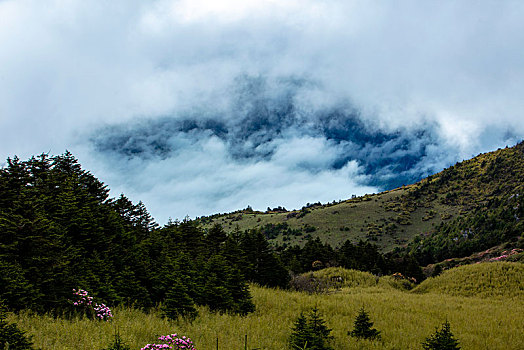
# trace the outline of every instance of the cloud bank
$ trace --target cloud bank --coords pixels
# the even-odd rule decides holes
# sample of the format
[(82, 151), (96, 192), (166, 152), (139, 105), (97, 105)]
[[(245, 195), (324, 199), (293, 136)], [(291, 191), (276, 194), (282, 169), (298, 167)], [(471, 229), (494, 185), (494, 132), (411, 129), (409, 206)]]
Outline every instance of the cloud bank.
[(124, 192), (136, 201), (142, 199), (161, 224), (171, 217), (198, 216), (250, 206), (260, 209), (270, 206), (301, 207), (305, 202), (330, 201), (411, 182), (462, 159), (518, 141), (524, 134), (524, 5), (520, 2), (480, 2), (476, 1), (423, 3), (403, 0), (392, 4), (376, 1), (207, 1), (203, 0), (153, 1), (22, 1), (0, 0), (0, 156), (28, 156), (42, 152), (61, 153), (67, 148), (114, 190), (114, 195)]

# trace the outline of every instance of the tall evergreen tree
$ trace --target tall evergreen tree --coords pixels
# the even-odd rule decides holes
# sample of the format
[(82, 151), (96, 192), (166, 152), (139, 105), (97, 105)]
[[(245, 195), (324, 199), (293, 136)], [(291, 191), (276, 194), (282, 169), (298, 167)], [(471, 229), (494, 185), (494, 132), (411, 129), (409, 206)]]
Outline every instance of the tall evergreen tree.
[(181, 317), (190, 321), (196, 318), (198, 312), (195, 307), (193, 299), (189, 295), (189, 290), (188, 288), (182, 279), (184, 277), (179, 277), (174, 280), (174, 282), (166, 294), (162, 309), (162, 312), (165, 317), (175, 320)]
[(241, 234), (239, 239), (240, 243), (239, 245), (242, 252), (242, 255), (246, 264), (240, 267), (245, 277), (249, 280), (264, 286), (286, 288), (290, 279), (289, 274), (272, 249), (264, 235), (258, 230), (249, 230)]

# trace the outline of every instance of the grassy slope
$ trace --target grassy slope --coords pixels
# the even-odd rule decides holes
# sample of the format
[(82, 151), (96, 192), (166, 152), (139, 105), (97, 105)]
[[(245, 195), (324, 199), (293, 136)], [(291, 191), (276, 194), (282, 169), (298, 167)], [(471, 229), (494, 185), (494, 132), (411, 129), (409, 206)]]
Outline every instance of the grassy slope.
[[(488, 298), (456, 296), (432, 292), (419, 294), (382, 287), (380, 282), (373, 287), (360, 273), (346, 272), (346, 276), (364, 281), (364, 286), (343, 289), (339, 292), (326, 295), (309, 295), (303, 293), (268, 289), (254, 286), (250, 287), (258, 310), (246, 317), (214, 314), (201, 307), (201, 315), (193, 324), (169, 322), (161, 318), (154, 312), (148, 314), (132, 309), (116, 309), (113, 323), (75, 319), (68, 321), (45, 316), (37, 316), (29, 314), (11, 315), (10, 319), (35, 335), (36, 345), (42, 348), (60, 350), (70, 349), (85, 350), (101, 349), (109, 343), (116, 328), (133, 349), (138, 349), (149, 342), (154, 342), (156, 336), (175, 332), (191, 337), (199, 350), (216, 350), (216, 338), (219, 337), (220, 349), (243, 349), (244, 334), (248, 334), (248, 349), (285, 349), (291, 326), (299, 313), (315, 306), (319, 308), (335, 337), (334, 348), (338, 350), (353, 349), (419, 349), (422, 341), (447, 319), (451, 324), (454, 335), (458, 338), (463, 349), (523, 349), (522, 325), (524, 321), (524, 299), (522, 290), (512, 298), (494, 297)], [(347, 336), (347, 331), (352, 328), (354, 318), (360, 306), (365, 306), (377, 329), (382, 331), (383, 342), (357, 342)], [(482, 266), (483, 272), (498, 271), (509, 263), (487, 263)], [(462, 275), (462, 269), (455, 269), (456, 275)], [(509, 288), (502, 284), (498, 288)], [(444, 278), (442, 283), (449, 283)]]
[[(458, 214), (459, 208), (434, 202), (430, 208), (418, 208), (408, 213), (410, 224), (401, 224), (399, 218), (403, 212), (400, 208), (399, 202), (410, 186), (402, 188), (349, 200), (333, 205), (326, 205), (309, 209), (311, 212), (301, 218), (288, 218), (288, 213), (237, 213), (221, 216), (204, 226), (209, 227), (216, 223), (221, 224), (225, 229), (230, 231), (238, 228), (242, 230), (271, 224), (286, 223), (293, 229), (303, 228), (307, 225), (315, 227), (316, 231), (310, 233), (313, 238), (319, 237), (324, 241), (336, 246), (349, 239), (355, 242), (376, 237), (375, 243), (387, 251), (397, 246), (405, 244), (416, 234), (430, 231), (433, 226), (438, 224), (444, 219), (439, 215), (424, 219), (427, 215), (427, 211), (434, 210), (440, 213), (449, 213), (444, 217), (448, 219)], [(280, 243), (301, 244), (306, 241), (306, 235), (296, 237), (290, 235), (288, 240), (281, 236), (272, 241)], [(393, 229), (386, 234), (388, 224)]]
[(441, 293), (464, 296), (493, 297), (518, 297), (524, 295), (524, 264), (519, 263), (501, 262), (496, 263), (482, 263), (463, 266), (444, 271), (441, 275), (425, 280), (412, 291), (416, 293)]
[[(302, 217), (288, 217), (290, 213), (262, 212), (251, 213), (243, 211), (203, 219), (204, 227), (210, 227), (216, 223), (220, 224), (227, 230), (232, 231), (237, 227), (242, 230), (271, 224), (286, 223), (292, 228), (304, 228), (306, 224), (317, 228), (311, 235), (335, 246), (349, 239), (355, 242), (361, 239), (373, 241), (386, 251), (403, 245), (416, 235), (430, 232), (434, 226), (459, 215), (464, 215), (491, 199), (513, 193), (521, 192), (524, 188), (521, 180), (524, 176), (524, 144), (480, 155), (470, 160), (465, 161), (427, 178), (415, 184), (382, 193), (360, 197), (339, 203), (310, 208), (310, 213)], [(277, 237), (274, 241), (279, 243), (300, 244), (307, 239), (303, 236)]]

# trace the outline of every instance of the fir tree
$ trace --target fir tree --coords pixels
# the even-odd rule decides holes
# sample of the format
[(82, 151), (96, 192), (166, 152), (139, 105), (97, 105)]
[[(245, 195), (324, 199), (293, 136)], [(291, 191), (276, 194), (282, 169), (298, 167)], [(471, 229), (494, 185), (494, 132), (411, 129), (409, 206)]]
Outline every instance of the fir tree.
[(6, 310), (4, 306), (0, 303), (0, 349), (33, 350), (33, 345), (31, 337), (26, 336), (24, 331), (20, 330), (15, 323), (9, 323), (5, 320), (7, 315), (6, 314)]
[(453, 335), (450, 329), (450, 325), (447, 320), (442, 326), (440, 330), (437, 328), (434, 334), (426, 338), (426, 339), (422, 344), (423, 349), (428, 350), (459, 350), (460, 348), (458, 345), (458, 340), (454, 339)]
[(308, 327), (310, 331), (313, 336), (308, 343), (308, 349), (317, 350), (331, 350), (332, 348), (326, 344), (334, 337), (330, 336), (331, 330), (327, 327), (325, 322), (320, 316), (318, 309), (314, 308), (309, 314)]
[(113, 341), (108, 348), (102, 349), (103, 350), (131, 350), (130, 346), (125, 343), (122, 339), (118, 331), (116, 333), (115, 331), (114, 339)]
[(373, 323), (370, 319), (368, 314), (362, 306), (354, 322), (354, 329), (347, 334), (358, 339), (380, 339), (380, 331), (377, 330), (373, 328), (372, 329)]
[(168, 291), (162, 308), (162, 314), (169, 319), (175, 320), (181, 317), (191, 321), (195, 319), (199, 312), (195, 308), (193, 299), (188, 295), (188, 289), (180, 279), (176, 279), (175, 282)]
[(294, 350), (303, 349), (308, 346), (307, 341), (311, 338), (311, 334), (307, 324), (307, 320), (302, 311), (300, 315), (295, 322), (292, 331), (291, 335), (289, 339), (290, 348)]
[(296, 321), (295, 321), (289, 341), (290, 348), (294, 350), (302, 349), (315, 350), (333, 350), (328, 344), (333, 337), (330, 336), (331, 330), (326, 326), (325, 322), (320, 315), (317, 308), (313, 308), (306, 317), (302, 312)]

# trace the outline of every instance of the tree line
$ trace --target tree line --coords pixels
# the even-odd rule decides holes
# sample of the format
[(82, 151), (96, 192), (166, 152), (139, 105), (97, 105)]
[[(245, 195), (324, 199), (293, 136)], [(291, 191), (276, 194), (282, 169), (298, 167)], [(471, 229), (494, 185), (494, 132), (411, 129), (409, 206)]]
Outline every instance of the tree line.
[(143, 203), (134, 203), (123, 195), (117, 198), (110, 198), (107, 186), (83, 168), (71, 153), (67, 152), (62, 155), (52, 156), (45, 154), (23, 161), (16, 157), (8, 159), (6, 165), (0, 171), (0, 298), (10, 310), (31, 309), (35, 311), (68, 311), (73, 289), (89, 290), (94, 297), (111, 305), (124, 303), (146, 308), (162, 303), (165, 316), (172, 318), (196, 316), (196, 305), (207, 305), (211, 310), (244, 314), (254, 310), (247, 282), (271, 287), (288, 288), (291, 273), (300, 273), (326, 266), (341, 266), (382, 274), (398, 272), (417, 277), (421, 269), (406, 257), (383, 255), (374, 244), (362, 242), (353, 244), (349, 241), (336, 250), (318, 239), (309, 239), (303, 247), (274, 248), (268, 242), (263, 230), (255, 229), (242, 232), (238, 230), (228, 234), (218, 225), (204, 230), (196, 220), (171, 221), (162, 227), (156, 224)]

